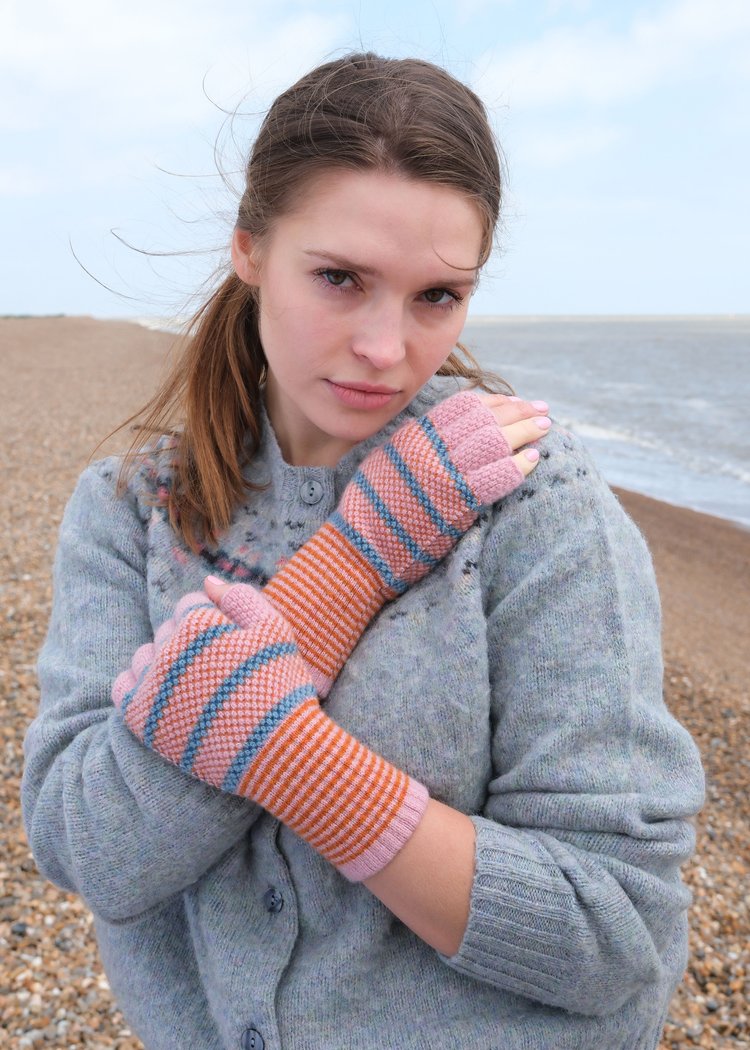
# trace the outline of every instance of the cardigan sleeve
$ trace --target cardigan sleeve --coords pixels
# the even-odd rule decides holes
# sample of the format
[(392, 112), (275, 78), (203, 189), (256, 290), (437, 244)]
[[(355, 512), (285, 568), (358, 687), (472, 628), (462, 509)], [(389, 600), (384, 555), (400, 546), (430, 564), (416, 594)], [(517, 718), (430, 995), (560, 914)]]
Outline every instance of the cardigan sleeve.
[(687, 892), (678, 870), (694, 849), (694, 830), (690, 820), (703, 801), (703, 776), (698, 752), (688, 732), (673, 718), (663, 703), (659, 600), (650, 557), (642, 537), (573, 437), (558, 433), (545, 438), (544, 459), (519, 492), (492, 510), (493, 524), (484, 547), (492, 707), (492, 775), (482, 813), (473, 818), (476, 830), (475, 868), (468, 925), (458, 954), (444, 961), (462, 973), (543, 1004), (586, 1015), (611, 1013), (649, 986), (674, 989), (685, 965)]
[(136, 648), (153, 637), (146, 596), (147, 531), (132, 495), (115, 495), (113, 461), (103, 461), (84, 472), (66, 510), (61, 527), (55, 565), (52, 617), (38, 667), (41, 690), (40, 710), (26, 735), (22, 801), (27, 836), (41, 873), (65, 889), (79, 893), (93, 911), (109, 921), (125, 920), (141, 914), (194, 882), (247, 831), (261, 810), (251, 802), (222, 794), (193, 779), (141, 745), (117, 715), (111, 700), (112, 681), (129, 663)]

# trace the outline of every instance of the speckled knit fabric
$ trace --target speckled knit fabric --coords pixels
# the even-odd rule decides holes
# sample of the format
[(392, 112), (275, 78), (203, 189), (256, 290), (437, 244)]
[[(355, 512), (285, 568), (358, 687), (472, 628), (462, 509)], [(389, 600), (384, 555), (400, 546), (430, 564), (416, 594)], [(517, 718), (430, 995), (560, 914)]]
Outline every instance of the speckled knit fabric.
[[(261, 1037), (266, 1050), (340, 1050), (378, 1046), (412, 1050), (655, 1050), (670, 998), (686, 966), (688, 893), (678, 873), (695, 844), (691, 818), (702, 802), (702, 775), (696, 747), (662, 704), (658, 597), (646, 547), (578, 442), (556, 428), (544, 439), (540, 464), (519, 489), (481, 515), (439, 565), (373, 617), (326, 699), (326, 712), (337, 724), (444, 802), (471, 816), (477, 835), (468, 927), (456, 955), (444, 959), (401, 924), (362, 884), (348, 881), (310, 846), (254, 802), (210, 788), (146, 748), (130, 731), (111, 702), (112, 682), (140, 646), (151, 641), (184, 594), (199, 589), (210, 572), (263, 588), (332, 514), (365, 455), (409, 418), (416, 418), (456, 388), (448, 379), (431, 382), (399, 418), (332, 468), (289, 467), (268, 427), (247, 478), (265, 487), (250, 493), (218, 546), (193, 555), (180, 544), (152, 495), (170, 480), (167, 458), (146, 465), (121, 499), (115, 494), (117, 463), (108, 459), (86, 470), (67, 509), (59, 538), (52, 620), (40, 662), (41, 708), (27, 735), (23, 803), (27, 833), (40, 871), (90, 905), (104, 967), (128, 1022), (149, 1050), (235, 1050)], [(312, 482), (320, 499), (308, 503)]]

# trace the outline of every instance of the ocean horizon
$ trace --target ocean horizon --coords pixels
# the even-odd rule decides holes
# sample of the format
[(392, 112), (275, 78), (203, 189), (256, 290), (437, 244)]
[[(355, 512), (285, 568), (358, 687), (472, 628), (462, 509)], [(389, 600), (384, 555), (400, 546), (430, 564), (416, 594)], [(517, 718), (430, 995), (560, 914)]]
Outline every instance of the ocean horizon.
[(724, 315), (506, 315), (470, 317), (461, 338), (483, 366), (501, 374), (521, 396), (548, 400), (553, 418), (582, 438), (609, 483), (671, 504), (715, 515), (750, 529), (750, 422), (746, 408), (750, 390), (750, 314)]

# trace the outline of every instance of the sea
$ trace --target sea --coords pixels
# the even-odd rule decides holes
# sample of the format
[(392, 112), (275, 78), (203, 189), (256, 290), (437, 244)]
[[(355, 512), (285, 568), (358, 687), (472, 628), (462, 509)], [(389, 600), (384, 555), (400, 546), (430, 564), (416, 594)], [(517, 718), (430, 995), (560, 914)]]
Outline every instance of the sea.
[[(520, 396), (548, 401), (553, 418), (583, 439), (609, 483), (670, 503), (708, 513), (750, 528), (750, 315), (729, 316), (539, 316), (470, 317), (461, 338), (482, 364), (503, 376)], [(175, 320), (138, 318), (141, 324), (174, 330)]]
[(461, 338), (482, 364), (503, 376), (521, 397), (547, 400), (552, 417), (582, 438), (609, 483), (676, 505), (712, 514), (750, 528), (750, 315), (709, 317), (552, 317), (477, 317), (469, 320)]

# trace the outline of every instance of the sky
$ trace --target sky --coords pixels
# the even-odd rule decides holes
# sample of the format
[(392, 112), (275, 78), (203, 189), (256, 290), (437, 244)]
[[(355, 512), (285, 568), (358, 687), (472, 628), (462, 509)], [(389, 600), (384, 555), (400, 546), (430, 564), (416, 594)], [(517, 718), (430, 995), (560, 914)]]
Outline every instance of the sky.
[(194, 306), (215, 267), (225, 261), (237, 203), (237, 176), (261, 115), (276, 94), (313, 66), (352, 48), (435, 61), (472, 86), (488, 105), (507, 163), (508, 179), (499, 244), (471, 304), (471, 315), (628, 314), (750, 314), (750, 4), (745, 0), (402, 0), (277, 0), (272, 4), (248, 0), (71, 0), (3, 0), (0, 11), (0, 314), (88, 314), (98, 317), (177, 316)]

